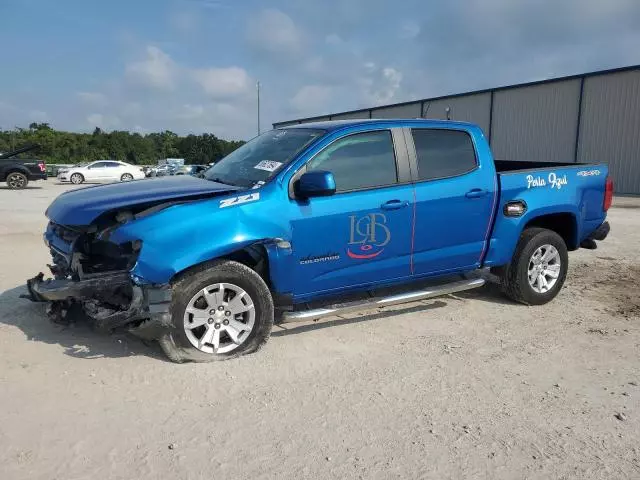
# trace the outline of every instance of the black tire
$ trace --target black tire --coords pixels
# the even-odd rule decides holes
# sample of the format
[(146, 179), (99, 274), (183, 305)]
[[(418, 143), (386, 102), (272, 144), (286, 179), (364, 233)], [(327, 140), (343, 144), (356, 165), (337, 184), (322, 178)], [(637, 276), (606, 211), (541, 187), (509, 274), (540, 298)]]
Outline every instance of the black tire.
[[(159, 338), (160, 346), (170, 360), (177, 363), (190, 362), (207, 362), (225, 360), (256, 352), (268, 341), (274, 321), (274, 305), (270, 291), (263, 279), (252, 269), (238, 262), (221, 260), (209, 263), (198, 269), (188, 272), (173, 283), (173, 296), (171, 308), (172, 322), (172, 328)], [(247, 339), (239, 346), (230, 352), (226, 353), (206, 353), (193, 346), (188, 339), (184, 327), (184, 315), (186, 307), (193, 296), (204, 288), (215, 283), (229, 283), (239, 286), (251, 297), (255, 310), (255, 324)]]
[(9, 173), (6, 178), (7, 186), (11, 189), (24, 189), (28, 184), (28, 178), (24, 173), (14, 171)]
[(134, 179), (132, 174), (128, 173), (124, 173), (121, 177), (121, 182), (131, 181)]
[[(541, 305), (549, 302), (559, 293), (566, 279), (568, 268), (568, 253), (566, 245), (562, 237), (555, 232), (544, 228), (528, 228), (521, 235), (511, 262), (502, 268), (495, 271), (500, 274), (503, 291), (508, 297), (517, 302), (529, 305)], [(535, 251), (543, 245), (552, 245), (557, 249), (560, 256), (560, 272), (555, 284), (546, 292), (542, 293), (536, 292), (529, 282), (528, 273), (530, 260)]]
[[(70, 182), (77, 185), (80, 184), (82, 184), (84, 181), (85, 180), (83, 175), (79, 173), (73, 173), (69, 178)], [(76, 179), (74, 182), (74, 178)]]

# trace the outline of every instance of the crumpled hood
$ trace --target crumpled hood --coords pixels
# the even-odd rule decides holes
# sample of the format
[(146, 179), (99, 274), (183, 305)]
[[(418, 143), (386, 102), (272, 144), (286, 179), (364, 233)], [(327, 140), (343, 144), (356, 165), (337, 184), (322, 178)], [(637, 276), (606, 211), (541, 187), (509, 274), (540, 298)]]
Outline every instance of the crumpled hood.
[(153, 204), (164, 201), (214, 196), (239, 190), (239, 188), (187, 175), (181, 175), (94, 186), (66, 192), (57, 197), (47, 210), (45, 215), (53, 222), (60, 225), (80, 226), (88, 225), (105, 212), (138, 205)]

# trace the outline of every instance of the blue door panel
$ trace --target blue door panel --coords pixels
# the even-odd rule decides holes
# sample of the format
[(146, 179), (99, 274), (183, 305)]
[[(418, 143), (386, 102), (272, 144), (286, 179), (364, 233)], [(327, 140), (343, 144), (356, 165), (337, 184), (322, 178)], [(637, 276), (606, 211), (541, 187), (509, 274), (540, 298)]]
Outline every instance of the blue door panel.
[[(330, 197), (311, 198), (308, 202), (291, 201), (292, 249), (296, 296), (399, 278), (410, 276), (411, 228), (413, 201), (413, 186), (408, 184), (378, 189), (338, 194)], [(388, 210), (382, 208), (383, 204), (396, 200), (401, 204), (400, 208)]]
[[(482, 254), (489, 234), (496, 194), (495, 173), (489, 169), (478, 168), (474, 171), (464, 175), (447, 179), (428, 181), (416, 184), (416, 218), (414, 248), (414, 274), (419, 275), (443, 271), (473, 269), (480, 265)], [(479, 189), (485, 192), (480, 196), (467, 197), (467, 194)]]

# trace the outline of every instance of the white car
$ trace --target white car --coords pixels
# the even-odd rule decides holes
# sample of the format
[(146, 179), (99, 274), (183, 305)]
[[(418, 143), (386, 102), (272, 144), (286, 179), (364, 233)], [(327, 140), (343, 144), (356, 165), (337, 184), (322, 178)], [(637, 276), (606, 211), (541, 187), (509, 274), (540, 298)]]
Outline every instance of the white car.
[(68, 181), (74, 184), (80, 184), (84, 182), (101, 182), (128, 181), (136, 179), (144, 179), (145, 175), (139, 167), (124, 162), (108, 160), (102, 160), (86, 164), (82, 164), (60, 170), (57, 177), (59, 181), (64, 182)]

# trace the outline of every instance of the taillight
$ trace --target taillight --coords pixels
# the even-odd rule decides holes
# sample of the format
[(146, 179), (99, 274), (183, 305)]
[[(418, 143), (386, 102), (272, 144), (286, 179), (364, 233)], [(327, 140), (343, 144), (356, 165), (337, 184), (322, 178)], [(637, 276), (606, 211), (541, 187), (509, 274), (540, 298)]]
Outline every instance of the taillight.
[(603, 210), (606, 212), (610, 207), (612, 203), (613, 195), (613, 182), (611, 178), (607, 176), (605, 184), (605, 192), (603, 206)]
[(41, 172), (45, 172), (46, 171), (46, 167), (45, 163), (41, 162), (39, 162), (38, 165), (41, 171)]

